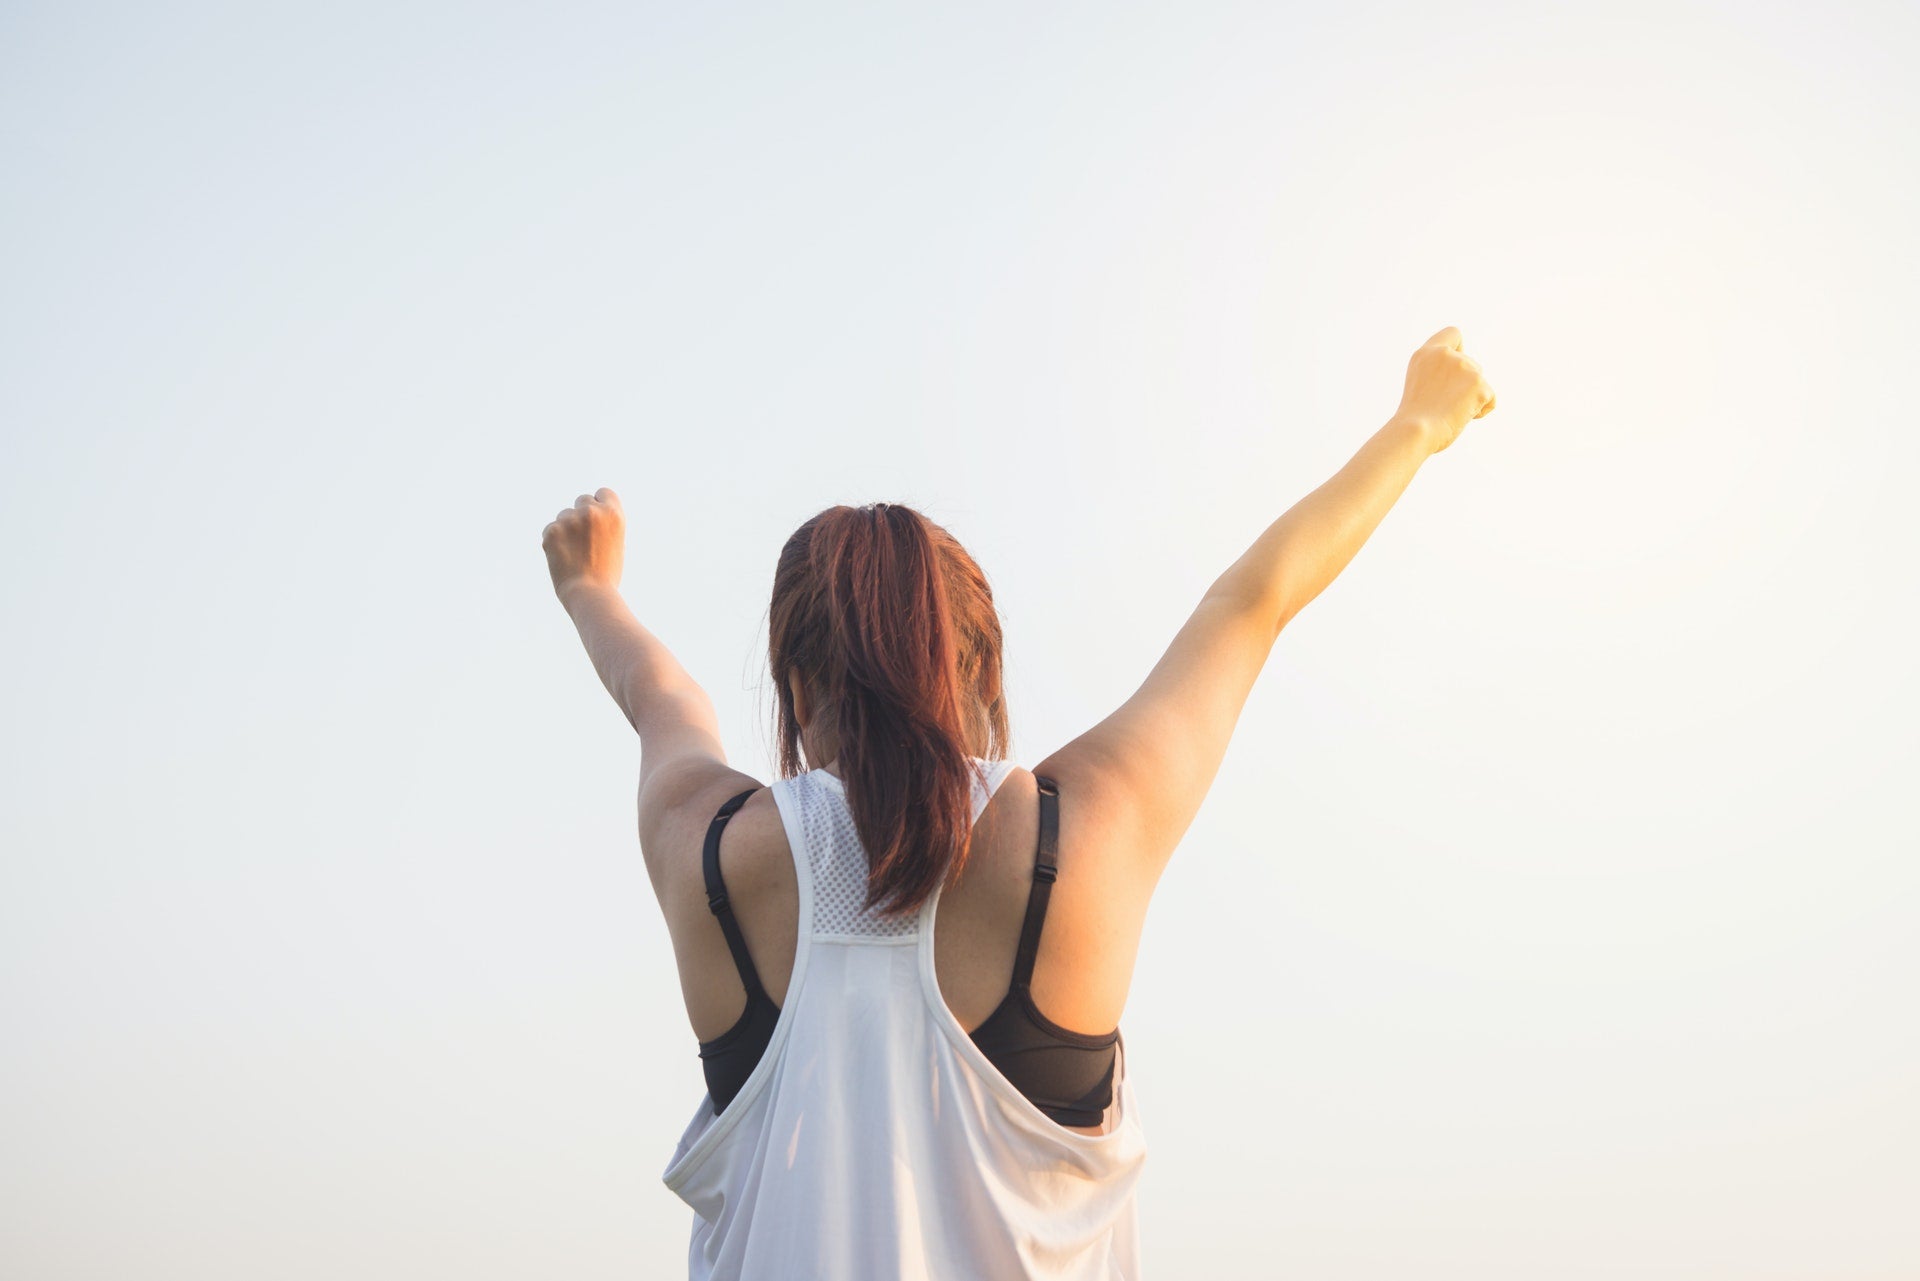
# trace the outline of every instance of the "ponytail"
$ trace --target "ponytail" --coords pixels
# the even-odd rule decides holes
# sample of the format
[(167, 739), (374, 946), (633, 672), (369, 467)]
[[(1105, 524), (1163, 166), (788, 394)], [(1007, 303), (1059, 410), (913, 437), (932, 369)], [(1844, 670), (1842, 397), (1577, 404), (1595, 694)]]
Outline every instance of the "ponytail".
[(951, 536), (910, 507), (882, 502), (859, 508), (832, 507), (801, 526), (782, 552), (770, 618), (770, 658), (781, 704), (781, 775), (799, 773), (799, 727), (788, 679), (797, 674), (809, 692), (809, 729), (834, 745), (834, 759), (869, 866), (867, 904), (890, 916), (908, 916), (965, 864), (971, 849), (973, 757), (1004, 758), (1008, 734), (1000, 681), (1000, 626), (984, 576)]

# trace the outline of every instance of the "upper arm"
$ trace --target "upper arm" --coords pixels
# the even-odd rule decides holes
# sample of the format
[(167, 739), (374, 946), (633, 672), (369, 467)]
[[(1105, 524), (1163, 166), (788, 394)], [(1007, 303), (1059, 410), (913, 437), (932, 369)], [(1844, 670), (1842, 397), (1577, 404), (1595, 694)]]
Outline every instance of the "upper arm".
[(664, 904), (669, 893), (700, 881), (703, 834), (721, 803), (735, 793), (758, 785), (758, 781), (728, 765), (719, 740), (717, 716), (706, 692), (690, 681), (671, 691), (659, 691), (635, 704), (644, 709), (634, 720), (642, 745), (638, 800), (639, 838), (653, 888)]
[(1258, 606), (1221, 592), (1208, 592), (1138, 690), (1111, 715), (1037, 765), (1032, 772), (1054, 778), (1065, 794), (1083, 796), (1106, 846), (1129, 863), (1149, 893), (1198, 810), (1217, 773), (1246, 700), (1277, 639), (1279, 620)]
[(720, 739), (717, 713), (710, 698), (702, 687), (687, 677), (656, 689), (634, 691), (629, 698), (632, 721), (641, 741), (640, 779), (643, 798), (654, 776), (681, 778), (690, 766), (709, 764), (726, 767), (725, 754)]

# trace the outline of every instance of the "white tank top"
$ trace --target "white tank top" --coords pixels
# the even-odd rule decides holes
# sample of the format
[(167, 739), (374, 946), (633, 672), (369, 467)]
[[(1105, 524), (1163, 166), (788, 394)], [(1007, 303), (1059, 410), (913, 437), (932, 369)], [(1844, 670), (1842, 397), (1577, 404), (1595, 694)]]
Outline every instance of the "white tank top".
[[(1122, 1041), (1101, 1135), (1068, 1130), (1035, 1107), (980, 1051), (940, 996), (933, 957), (938, 891), (907, 921), (892, 921), (863, 908), (868, 864), (839, 780), (819, 769), (771, 784), (797, 868), (800, 930), (789, 988), (763, 1057), (720, 1116), (706, 1093), (672, 1154), (662, 1179), (695, 1213), (688, 1260), (691, 1281), (830, 1278), (834, 1281), (974, 1281), (1025, 1278), (1138, 1281), (1140, 1273), (1135, 1192), (1147, 1152)], [(974, 781), (972, 819), (977, 819), (1013, 764), (975, 758), (986, 777)]]

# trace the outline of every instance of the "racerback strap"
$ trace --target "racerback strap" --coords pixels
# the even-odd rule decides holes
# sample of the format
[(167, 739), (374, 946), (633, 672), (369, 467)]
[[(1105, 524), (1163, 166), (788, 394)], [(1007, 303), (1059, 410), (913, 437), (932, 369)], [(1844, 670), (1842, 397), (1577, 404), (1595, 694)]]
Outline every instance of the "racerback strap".
[(1058, 807), (1058, 788), (1051, 778), (1035, 775), (1039, 798), (1039, 834), (1032, 886), (1018, 949), (1011, 986), (1014, 991), (1027, 991), (1030, 985), (1043, 923), (1057, 871)]
[(719, 848), (721, 834), (728, 820), (758, 788), (754, 786), (724, 802), (710, 824), (703, 849), (703, 872), (710, 909), (718, 919), (751, 1003), (755, 996), (765, 994), (728, 899), (719, 868)]

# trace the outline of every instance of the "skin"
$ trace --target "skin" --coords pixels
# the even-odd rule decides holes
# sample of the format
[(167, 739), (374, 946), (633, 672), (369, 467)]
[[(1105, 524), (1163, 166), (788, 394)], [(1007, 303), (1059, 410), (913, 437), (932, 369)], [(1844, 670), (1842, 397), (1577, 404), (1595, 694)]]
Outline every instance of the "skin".
[(812, 722), (810, 713), (813, 701), (804, 684), (796, 674), (789, 677), (789, 685), (794, 702), (796, 719), (801, 727), (801, 745), (807, 761), (823, 760), (827, 763), (820, 767), (837, 777), (841, 776), (836, 767), (837, 745), (832, 738)]
[[(1340, 471), (1282, 515), (1212, 585), (1139, 690), (1111, 715), (1028, 770), (1012, 770), (977, 821), (969, 866), (942, 891), (934, 936), (940, 995), (958, 1024), (971, 1032), (1005, 997), (1028, 891), (1038, 822), (1036, 772), (1061, 787), (1059, 870), (1034, 970), (1033, 996), (1049, 1019), (1072, 1030), (1100, 1033), (1117, 1026), (1125, 1004), (1149, 899), (1216, 774), (1241, 708), (1280, 630), (1350, 562), (1425, 460), (1455, 444), (1467, 423), (1493, 411), (1495, 396), (1451, 325), (1435, 333), (1409, 360), (1400, 406)], [(797, 940), (798, 888), (782, 822), (765, 784), (727, 764), (712, 701), (666, 646), (632, 614), (620, 592), (626, 521), (618, 494), (604, 487), (563, 509), (542, 533), (552, 584), (607, 690), (641, 739), (638, 838), (670, 934), (692, 1034), (710, 1040), (738, 1020), (747, 999), (719, 926), (707, 907), (699, 859), (706, 829), (720, 803), (748, 788), (759, 788), (728, 823), (721, 845), (722, 873), (756, 968), (774, 1003), (783, 1005)], [(834, 745), (813, 734), (807, 691), (796, 681), (794, 694), (808, 759), (833, 763)]]

